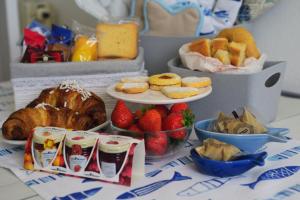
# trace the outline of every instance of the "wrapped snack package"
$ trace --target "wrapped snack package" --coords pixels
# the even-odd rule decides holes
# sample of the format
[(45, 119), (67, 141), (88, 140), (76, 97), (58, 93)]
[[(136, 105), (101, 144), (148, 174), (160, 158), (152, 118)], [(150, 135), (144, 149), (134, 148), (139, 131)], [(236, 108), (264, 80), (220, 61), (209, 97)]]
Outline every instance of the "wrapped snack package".
[(83, 25), (77, 22), (78, 21), (73, 21), (72, 25), (72, 29), (76, 35), (75, 38), (75, 43), (72, 50), (72, 62), (79, 62), (96, 61), (97, 59), (97, 45), (96, 32), (95, 28), (91, 28)]
[(204, 139), (203, 145), (199, 147), (195, 148), (196, 152), (201, 156), (206, 157), (213, 160), (226, 161), (230, 160), (237, 155), (240, 151), (237, 147), (233, 146), (233, 145), (222, 142), (215, 139), (210, 138), (205, 140)]
[(245, 108), (244, 107), (243, 112), (243, 113), (240, 117), (236, 118), (228, 116), (226, 116), (223, 112), (219, 113), (219, 115), (217, 119), (212, 125), (212, 131), (225, 133), (238, 134), (256, 134), (263, 133), (267, 131), (266, 127), (256, 119), (254, 115)]
[(31, 30), (27, 28), (25, 28), (24, 31), (24, 41), (26, 46), (38, 49), (44, 49), (46, 44), (46, 40), (45, 36), (44, 36), (37, 32)]
[(77, 35), (75, 40), (75, 44), (73, 50), (72, 58), (72, 62), (80, 62), (93, 61), (97, 60), (97, 41), (95, 37), (89, 37), (85, 35)]
[(31, 63), (48, 62), (63, 62), (63, 53), (60, 51), (45, 51), (42, 49), (27, 47), (27, 48), (21, 61), (23, 63)]
[(60, 51), (63, 53), (64, 61), (68, 61), (69, 59), (71, 48), (71, 46), (74, 36), (73, 32), (70, 29), (54, 25), (52, 25), (51, 36), (49, 41), (48, 50), (51, 51)]

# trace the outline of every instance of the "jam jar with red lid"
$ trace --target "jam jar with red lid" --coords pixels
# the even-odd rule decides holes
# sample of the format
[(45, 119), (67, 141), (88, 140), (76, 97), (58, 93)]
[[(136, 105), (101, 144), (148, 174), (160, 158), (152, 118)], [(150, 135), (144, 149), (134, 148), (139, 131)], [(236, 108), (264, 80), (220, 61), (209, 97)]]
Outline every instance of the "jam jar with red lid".
[(87, 164), (87, 162), (97, 141), (97, 134), (81, 131), (75, 131), (77, 132), (72, 132), (72, 134), (67, 134), (65, 142), (65, 148), (66, 158), (68, 165), (70, 169), (76, 172), (81, 171)]
[(101, 170), (105, 177), (111, 178), (115, 176), (118, 173), (122, 166), (125, 161), (125, 158), (128, 151), (130, 147), (130, 139), (126, 137), (120, 136), (115, 136), (111, 135), (111, 136), (102, 137), (99, 143), (99, 162), (101, 169)]
[(43, 128), (39, 127), (34, 129), (36, 130), (35, 131), (33, 137), (34, 158), (38, 165), (42, 167), (47, 167), (54, 159), (57, 153), (58, 148), (63, 139), (65, 134), (65, 131), (66, 130), (52, 127)]

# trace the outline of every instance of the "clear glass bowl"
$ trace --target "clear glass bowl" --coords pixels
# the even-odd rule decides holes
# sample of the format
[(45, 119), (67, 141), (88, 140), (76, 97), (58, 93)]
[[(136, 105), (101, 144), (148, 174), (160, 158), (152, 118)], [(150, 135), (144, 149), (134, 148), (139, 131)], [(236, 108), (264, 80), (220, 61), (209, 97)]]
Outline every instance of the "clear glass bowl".
[(146, 156), (146, 160), (151, 161), (157, 161), (173, 156), (181, 150), (188, 139), (192, 131), (192, 127), (185, 127), (174, 130), (154, 132), (147, 132), (139, 133), (124, 129), (116, 127), (111, 122), (111, 128), (112, 134), (122, 135), (124, 136), (128, 136), (139, 139), (144, 139), (145, 143)]

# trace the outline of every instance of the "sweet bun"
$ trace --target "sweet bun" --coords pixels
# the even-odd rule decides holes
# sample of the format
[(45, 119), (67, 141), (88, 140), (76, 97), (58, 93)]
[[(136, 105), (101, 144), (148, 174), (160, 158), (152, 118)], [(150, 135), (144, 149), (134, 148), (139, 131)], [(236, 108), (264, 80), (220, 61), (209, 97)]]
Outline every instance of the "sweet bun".
[(241, 66), (243, 63), (245, 59), (246, 49), (246, 44), (244, 43), (231, 42), (228, 46), (228, 47), (230, 54), (230, 61), (232, 65), (237, 66)]
[(148, 82), (149, 77), (147, 76), (134, 76), (132, 77), (125, 77), (121, 79), (121, 82), (126, 83), (144, 83)]
[(228, 46), (228, 42), (227, 38), (216, 38), (212, 40), (211, 43), (211, 54), (214, 55), (215, 55), (215, 54), (218, 50), (222, 50), (227, 51), (228, 47), (226, 46)]
[(218, 59), (219, 60), (224, 64), (227, 65), (231, 63), (230, 60), (230, 55), (228, 51), (223, 50), (219, 49), (214, 55), (213, 57)]
[(181, 82), (181, 77), (179, 75), (172, 73), (164, 73), (160, 74), (154, 75), (149, 78), (149, 83), (152, 85), (162, 86), (166, 86), (180, 84)]
[(242, 27), (235, 27), (231, 28), (223, 29), (217, 36), (217, 38), (227, 38), (229, 42), (233, 42), (232, 41), (241, 43), (245, 43), (247, 47), (246, 52), (246, 57), (253, 57), (258, 59), (260, 57), (260, 53), (257, 47), (254, 39), (251, 33), (244, 28)]
[(189, 50), (193, 52), (197, 52), (203, 55), (203, 56), (210, 57), (212, 55), (211, 52), (211, 40), (206, 38), (202, 38), (200, 39), (195, 41), (190, 44), (189, 49)]
[(207, 87), (211, 85), (211, 79), (208, 77), (200, 77), (190, 76), (192, 77), (188, 77), (182, 78), (182, 86), (185, 87), (194, 87), (196, 88)]
[(144, 82), (145, 83), (123, 83), (121, 82), (116, 84), (115, 89), (120, 92), (128, 93), (129, 94), (133, 94), (142, 93), (149, 89), (149, 84)]
[(192, 87), (178, 87), (166, 86), (162, 88), (161, 92), (166, 96), (173, 99), (180, 99), (189, 97), (194, 96), (200, 94), (200, 90), (196, 88)]

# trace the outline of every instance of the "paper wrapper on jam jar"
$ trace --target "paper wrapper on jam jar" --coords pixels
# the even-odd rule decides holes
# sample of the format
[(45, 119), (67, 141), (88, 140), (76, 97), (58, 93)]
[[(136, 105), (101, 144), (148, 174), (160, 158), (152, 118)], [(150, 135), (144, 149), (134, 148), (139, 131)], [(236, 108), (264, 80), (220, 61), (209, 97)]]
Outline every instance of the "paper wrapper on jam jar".
[(182, 46), (179, 50), (179, 54), (182, 62), (185, 67), (189, 69), (194, 70), (205, 72), (225, 73), (230, 74), (246, 74), (255, 73), (261, 71), (263, 68), (264, 63), (267, 57), (265, 54), (262, 54), (259, 59), (252, 58), (246, 58), (243, 64), (239, 67), (238, 67), (231, 65), (225, 65), (220, 61), (216, 58), (203, 56), (203, 55), (197, 52), (191, 52), (189, 49), (189, 45), (192, 43), (187, 43)]
[(25, 148), (24, 161), (24, 169), (45, 169), (51, 166), (64, 166), (64, 161), (62, 153), (62, 144), (66, 133), (66, 129), (51, 127), (41, 128), (43, 127), (38, 127), (33, 130), (33, 134), (31, 134), (27, 141)]
[(65, 129), (50, 127), (39, 127), (34, 129), (32, 134), (28, 138), (25, 148), (24, 163), (24, 168), (28, 170), (40, 170), (52, 173), (60, 173), (75, 176), (89, 178), (129, 186), (139, 178), (144, 177), (145, 149), (143, 140), (134, 139), (130, 137), (111, 135), (101, 135), (95, 132), (83, 131), (69, 131)]
[(144, 168), (145, 156), (144, 143), (143, 141), (124, 136), (110, 135), (101, 137), (99, 141), (99, 164), (101, 172), (101, 178), (106, 180), (124, 185), (130, 185), (137, 177), (144, 176)]

